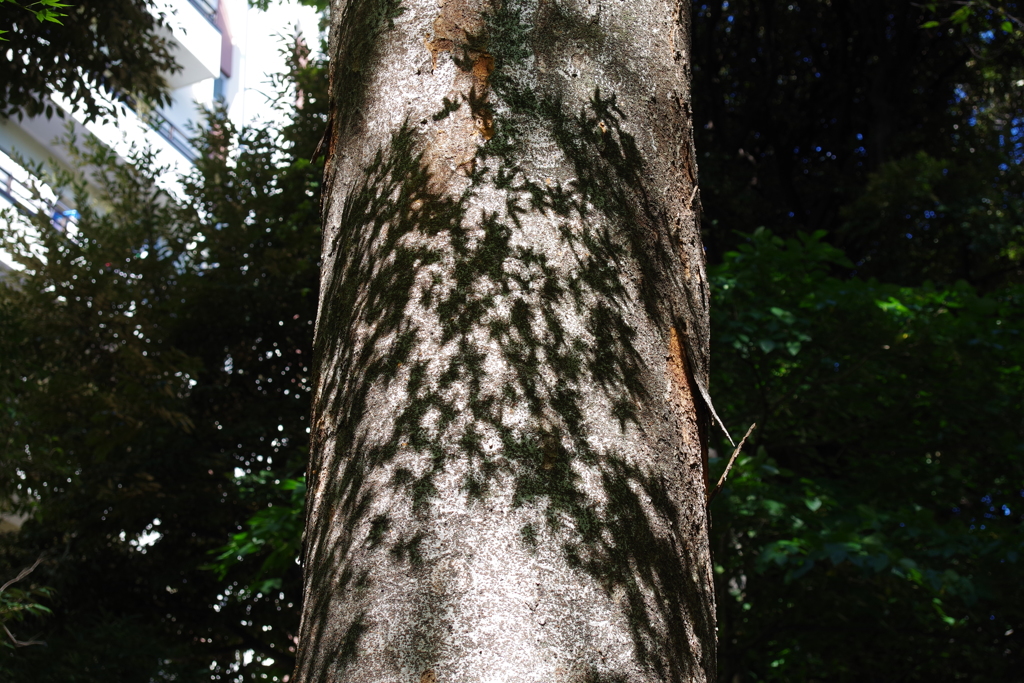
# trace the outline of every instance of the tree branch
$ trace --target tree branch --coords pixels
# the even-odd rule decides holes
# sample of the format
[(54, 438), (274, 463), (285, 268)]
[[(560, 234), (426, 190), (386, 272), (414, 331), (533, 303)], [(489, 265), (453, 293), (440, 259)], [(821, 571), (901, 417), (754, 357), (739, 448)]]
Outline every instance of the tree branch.
[(42, 556), (40, 556), (31, 566), (24, 569), (14, 578), (5, 583), (0, 589), (0, 594), (11, 585), (23, 579), (31, 573), (42, 561)]
[(713, 499), (722, 488), (731, 469), (736, 459), (747, 439), (755, 428), (757, 423), (752, 423), (744, 436), (736, 447), (731, 456), (724, 471), (721, 476), (715, 488), (709, 493), (705, 507), (709, 507)]
[[(0, 594), (12, 585), (20, 581), (26, 577), (41, 563), (43, 557), (41, 554), (31, 566), (24, 569), (14, 578), (6, 582), (0, 589)], [(31, 640), (27, 641), (19, 641), (11, 632), (4, 623), (3, 625), (4, 630), (15, 647), (23, 647), (33, 645), (46, 645), (44, 641)]]

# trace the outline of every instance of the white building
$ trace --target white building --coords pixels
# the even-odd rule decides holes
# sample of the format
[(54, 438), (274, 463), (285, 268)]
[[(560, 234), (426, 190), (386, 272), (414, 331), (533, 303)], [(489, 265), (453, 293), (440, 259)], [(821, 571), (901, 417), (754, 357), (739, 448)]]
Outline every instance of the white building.
[[(0, 208), (11, 204), (22, 213), (45, 212), (59, 229), (76, 219), (69, 197), (60, 197), (42, 187), (43, 199), (33, 199), (28, 172), (14, 158), (45, 164), (55, 163), (70, 169), (68, 153), (58, 142), (70, 121), (79, 140), (90, 132), (124, 159), (133, 145), (152, 148), (160, 164), (171, 169), (164, 180), (168, 188), (176, 192), (178, 176), (188, 171), (198, 152), (188, 143), (193, 122), (199, 121), (201, 107), (212, 107), (218, 99), (224, 102), (236, 126), (273, 116), (267, 105), (268, 74), (284, 69), (277, 36), (301, 30), (312, 47), (316, 45), (318, 17), (313, 9), (290, 2), (276, 2), (267, 13), (248, 8), (248, 0), (158, 0), (154, 11), (167, 13), (169, 33), (181, 71), (165, 76), (171, 89), (171, 105), (152, 111), (134, 111), (120, 106), (116, 120), (85, 122), (85, 118), (57, 95), (52, 95), (53, 104), (64, 112), (65, 116), (0, 119)], [(9, 257), (0, 251), (0, 272), (10, 267)]]

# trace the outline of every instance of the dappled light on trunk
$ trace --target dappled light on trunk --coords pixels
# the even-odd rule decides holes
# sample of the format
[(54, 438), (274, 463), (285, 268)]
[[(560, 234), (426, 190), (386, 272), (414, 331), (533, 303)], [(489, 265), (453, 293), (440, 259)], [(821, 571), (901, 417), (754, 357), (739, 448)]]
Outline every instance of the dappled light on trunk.
[(334, 16), (332, 89), (337, 102), (329, 142), (321, 304), (316, 333), (316, 375), (305, 554), (306, 588), (297, 677), (302, 681), (539, 681), (714, 680), (715, 640), (705, 507), (707, 292), (694, 208), (695, 183), (687, 105), (687, 18), (672, 6), (649, 2), (631, 15), (595, 5), (449, 2), (394, 6), (382, 16), (356, 0)]

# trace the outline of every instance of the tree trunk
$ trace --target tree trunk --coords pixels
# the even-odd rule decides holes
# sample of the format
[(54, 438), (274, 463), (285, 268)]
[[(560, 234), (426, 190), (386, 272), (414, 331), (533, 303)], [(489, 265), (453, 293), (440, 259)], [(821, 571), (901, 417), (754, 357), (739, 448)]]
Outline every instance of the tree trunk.
[(325, 226), (304, 560), (305, 592), (296, 680), (303, 682), (416, 683), (711, 681), (715, 678), (715, 614), (705, 508), (708, 350), (707, 289), (696, 214), (696, 174), (690, 125), (689, 4), (652, 0), (340, 0), (331, 6), (332, 120), (326, 135)]

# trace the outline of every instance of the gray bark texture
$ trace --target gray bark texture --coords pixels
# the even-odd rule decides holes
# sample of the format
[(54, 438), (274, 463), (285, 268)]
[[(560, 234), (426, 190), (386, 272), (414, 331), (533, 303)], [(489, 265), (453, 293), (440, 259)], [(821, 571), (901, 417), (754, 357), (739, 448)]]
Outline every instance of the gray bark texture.
[(689, 2), (668, 0), (335, 0), (330, 35), (332, 117), (325, 140), (324, 242), (304, 560), (305, 591), (296, 680), (302, 683), (590, 683), (715, 680), (715, 613), (705, 510), (708, 340), (707, 289), (696, 212), (696, 174), (690, 125)]

